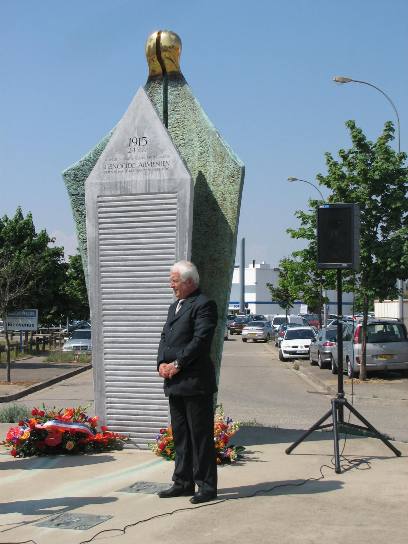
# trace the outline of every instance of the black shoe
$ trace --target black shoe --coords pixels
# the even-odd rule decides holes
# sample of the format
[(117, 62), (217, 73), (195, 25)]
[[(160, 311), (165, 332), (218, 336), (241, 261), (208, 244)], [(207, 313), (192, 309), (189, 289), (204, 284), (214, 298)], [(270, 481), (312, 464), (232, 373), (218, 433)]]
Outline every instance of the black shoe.
[(177, 484), (173, 484), (170, 488), (163, 490), (158, 493), (159, 498), (171, 498), (181, 496), (189, 496), (194, 495), (194, 487), (187, 487), (181, 486)]
[(197, 504), (207, 502), (213, 500), (217, 498), (217, 493), (215, 492), (205, 492), (199, 491), (192, 496), (194, 497), (191, 497), (190, 502), (193, 504)]

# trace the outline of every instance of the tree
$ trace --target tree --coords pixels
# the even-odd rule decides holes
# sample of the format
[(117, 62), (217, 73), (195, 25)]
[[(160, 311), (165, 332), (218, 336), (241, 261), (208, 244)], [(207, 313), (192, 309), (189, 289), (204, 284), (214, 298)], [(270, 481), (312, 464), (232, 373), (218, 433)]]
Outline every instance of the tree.
[(298, 296), (298, 292), (294, 281), (293, 270), (293, 262), (289, 259), (283, 259), (280, 263), (280, 267), (278, 283), (276, 287), (269, 283), (266, 284), (271, 294), (272, 301), (274, 300), (285, 310), (286, 320), (287, 321), (288, 312), (293, 306)]
[[(375, 299), (383, 300), (387, 298), (396, 299), (399, 293), (396, 283), (398, 278), (408, 278), (408, 201), (406, 197), (408, 185), (408, 171), (405, 165), (406, 154), (394, 151), (390, 145), (394, 137), (394, 128), (392, 122), (387, 122), (382, 133), (375, 142), (370, 142), (352, 120), (345, 123), (350, 132), (352, 146), (349, 150), (339, 149), (339, 160), (335, 160), (330, 153), (326, 153), (327, 175), (318, 174), (317, 181), (331, 191), (328, 201), (332, 203), (347, 202), (359, 204), (361, 213), (361, 233), (360, 237), (361, 263), (359, 274), (345, 276), (345, 290), (350, 290), (355, 280), (355, 294), (356, 306), (363, 311), (363, 341), (362, 360), (360, 366), (360, 379), (366, 379), (366, 337), (368, 312)], [(310, 238), (314, 225), (315, 215), (304, 212), (297, 212), (302, 222), (300, 230), (290, 232), (293, 237), (310, 239), (310, 256), (315, 250), (315, 242)]]
[[(30, 213), (24, 218), (21, 208), (17, 208), (14, 217), (10, 218), (5, 215), (0, 221), (0, 315), (5, 319), (6, 315), (12, 310), (28, 307), (35, 307), (44, 312), (47, 307), (53, 299), (53, 295), (60, 287), (60, 282), (63, 278), (64, 265), (63, 260), (63, 249), (56, 247), (52, 248), (48, 246), (53, 240), (44, 229), (37, 233)], [(7, 380), (10, 381), (10, 350), (9, 335), (6, 327), (7, 363)]]
[(90, 314), (87, 290), (81, 256), (78, 254), (70, 257), (69, 258), (68, 266), (66, 272), (66, 280), (63, 287), (63, 295), (65, 302), (65, 314), (67, 317), (71, 316), (77, 319), (88, 319)]
[[(328, 270), (323, 271), (317, 268), (317, 263), (316, 212), (306, 212), (299, 210), (294, 214), (300, 221), (300, 227), (297, 229), (286, 229), (293, 239), (305, 239), (310, 242), (304, 249), (293, 251), (292, 256), (294, 281), (302, 299), (308, 306), (310, 311), (319, 315), (320, 328), (322, 325), (322, 306), (328, 299), (323, 297), (323, 288), (335, 289), (335, 272)], [(311, 208), (316, 210), (321, 201), (310, 199), (309, 204)]]

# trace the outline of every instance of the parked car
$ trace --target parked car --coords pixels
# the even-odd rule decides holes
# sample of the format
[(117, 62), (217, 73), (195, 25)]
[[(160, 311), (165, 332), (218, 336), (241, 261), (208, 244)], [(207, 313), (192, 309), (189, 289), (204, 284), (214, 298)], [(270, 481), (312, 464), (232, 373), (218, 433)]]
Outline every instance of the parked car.
[(62, 347), (62, 352), (68, 352), (72, 351), (77, 352), (92, 352), (91, 329), (84, 329), (76, 329)]
[(229, 323), (229, 331), (231, 335), (236, 334), (241, 334), (243, 328), (250, 320), (251, 319), (247, 316), (236, 316), (234, 320)]
[(320, 326), (319, 315), (317, 314), (305, 314), (304, 316), (303, 314), (304, 323), (305, 325), (312, 326), (319, 328)]
[(266, 320), (254, 320), (245, 325), (242, 331), (242, 341), (245, 342), (250, 339), (254, 342), (262, 341), (263, 342), (267, 342), (271, 339), (272, 335), (272, 327), (270, 322)]
[(302, 317), (303, 316), (295, 315), (288, 315), (288, 316), (281, 314), (283, 315), (277, 315), (273, 316), (272, 323), (273, 328), (276, 330), (280, 327), (280, 325), (287, 323), (296, 324), (299, 326), (304, 325), (305, 323)]
[(336, 347), (337, 333), (337, 327), (323, 327), (317, 334), (315, 340), (312, 340), (310, 347), (309, 359), (312, 364), (317, 362), (320, 369), (325, 368), (331, 365), (333, 349)]
[(283, 323), (278, 329), (275, 336), (275, 347), (280, 347), (280, 344), (284, 336), (287, 329), (290, 328), (295, 328), (299, 327), (299, 325), (295, 323)]
[(282, 339), (279, 351), (279, 359), (282, 361), (289, 359), (305, 358), (305, 359), (309, 358), (309, 348), (312, 341), (315, 337), (314, 331), (309, 327), (296, 327), (294, 328), (289, 328), (286, 330), (284, 338)]
[[(408, 370), (408, 340), (407, 331), (405, 325), (397, 321), (389, 319), (369, 321), (367, 328), (366, 353), (366, 364), (367, 372), (386, 370)], [(351, 378), (359, 373), (362, 354), (362, 323), (347, 322), (343, 328), (343, 370)], [(337, 349), (333, 353), (333, 374), (338, 371)]]
[(74, 320), (70, 322), (69, 321), (68, 328), (63, 329), (62, 332), (64, 334), (70, 334), (75, 330), (79, 329), (90, 328), (91, 324), (89, 320)]
[(251, 320), (256, 321), (269, 321), (264, 314), (251, 314), (250, 316)]

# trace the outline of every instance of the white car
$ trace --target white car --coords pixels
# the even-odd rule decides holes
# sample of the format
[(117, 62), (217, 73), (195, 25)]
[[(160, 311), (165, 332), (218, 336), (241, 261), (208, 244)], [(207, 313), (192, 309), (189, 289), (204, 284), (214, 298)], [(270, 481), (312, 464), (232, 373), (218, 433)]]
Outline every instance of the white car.
[(64, 352), (83, 352), (88, 353), (92, 351), (91, 333), (91, 329), (78, 329), (73, 332), (71, 336), (65, 343), (62, 350)]
[(315, 338), (315, 331), (310, 327), (296, 327), (294, 328), (290, 328), (286, 330), (285, 335), (281, 342), (279, 352), (279, 358), (282, 362), (288, 359), (295, 359), (302, 358), (307, 359), (309, 358), (310, 344)]

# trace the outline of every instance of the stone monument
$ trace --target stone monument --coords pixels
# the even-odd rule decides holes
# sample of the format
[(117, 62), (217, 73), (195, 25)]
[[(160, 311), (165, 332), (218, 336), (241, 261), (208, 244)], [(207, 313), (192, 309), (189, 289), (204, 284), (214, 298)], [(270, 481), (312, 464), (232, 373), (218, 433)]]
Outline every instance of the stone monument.
[[(244, 166), (222, 139), (204, 112), (180, 71), (179, 62), (181, 43), (177, 35), (169, 31), (159, 31), (148, 37), (146, 50), (150, 74), (143, 90), (139, 90), (123, 119), (103, 140), (82, 159), (63, 173), (73, 209), (81, 253), (88, 280), (91, 308), (96, 410), (102, 421), (112, 429), (129, 433), (135, 447), (144, 447), (167, 421), (167, 404), (161, 392), (161, 380), (154, 373), (153, 359), (159, 340), (159, 332), (166, 316), (160, 311), (172, 301), (167, 279), (171, 262), (189, 256), (199, 269), (202, 290), (217, 302), (220, 318), (211, 350), (219, 377), (224, 328), (233, 271), (240, 204), (244, 174)], [(149, 220), (165, 217), (162, 225), (147, 238), (143, 234)], [(156, 319), (144, 313), (156, 301), (158, 305)], [(169, 243), (169, 228), (173, 237)], [(88, 247), (86, 240), (86, 227), (88, 231)], [(85, 181), (87, 195), (85, 208)], [(131, 276), (126, 276), (127, 266)]]

